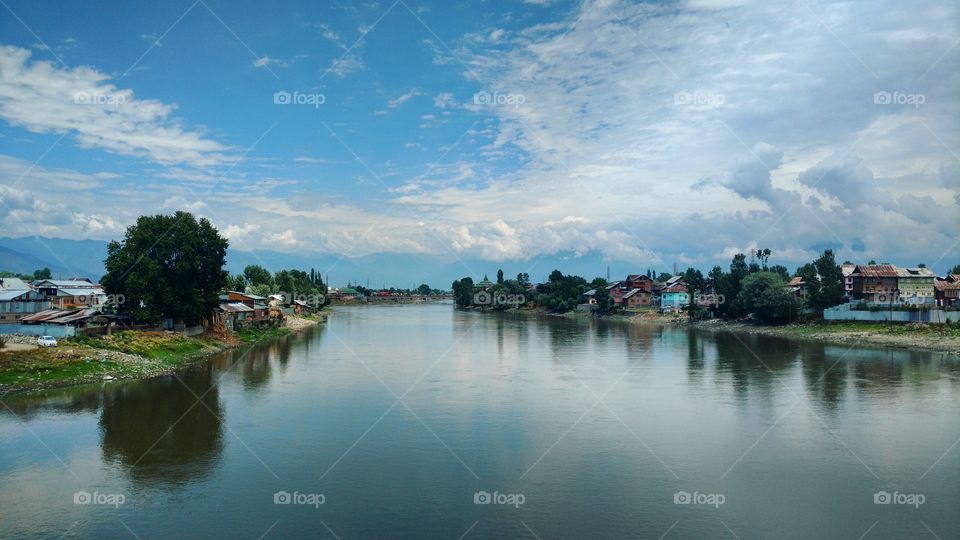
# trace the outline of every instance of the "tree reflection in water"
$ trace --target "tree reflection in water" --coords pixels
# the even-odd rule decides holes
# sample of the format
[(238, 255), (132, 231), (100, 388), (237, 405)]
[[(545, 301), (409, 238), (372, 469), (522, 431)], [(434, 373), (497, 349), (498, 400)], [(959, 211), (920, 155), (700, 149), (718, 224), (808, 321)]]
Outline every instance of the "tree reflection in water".
[(104, 391), (103, 407), (100, 422), (102, 437), (102, 450), (105, 460), (116, 462), (128, 470), (131, 480), (149, 483), (185, 483), (209, 473), (223, 450), (223, 437), (222, 414), (218, 391), (212, 368), (206, 365), (179, 376), (166, 376), (141, 383), (107, 387)]

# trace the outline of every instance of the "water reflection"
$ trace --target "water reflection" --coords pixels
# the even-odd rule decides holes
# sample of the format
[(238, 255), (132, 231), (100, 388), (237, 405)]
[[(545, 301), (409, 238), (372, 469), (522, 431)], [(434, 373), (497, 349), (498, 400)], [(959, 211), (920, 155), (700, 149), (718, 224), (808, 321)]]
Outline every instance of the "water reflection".
[(107, 387), (103, 392), (103, 405), (99, 424), (102, 435), (102, 450), (105, 460), (120, 464), (135, 481), (154, 483), (185, 483), (207, 474), (214, 465), (223, 448), (222, 411), (212, 366), (205, 366), (178, 377), (168, 376), (155, 379), (143, 384), (127, 384)]

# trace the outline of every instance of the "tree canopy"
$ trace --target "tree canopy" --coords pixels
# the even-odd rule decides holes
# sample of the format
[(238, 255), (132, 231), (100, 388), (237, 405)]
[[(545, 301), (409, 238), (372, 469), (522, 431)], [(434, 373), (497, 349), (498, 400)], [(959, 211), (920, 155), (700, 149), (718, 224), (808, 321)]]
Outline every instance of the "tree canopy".
[(122, 241), (114, 241), (109, 244), (105, 265), (107, 273), (101, 281), (107, 294), (125, 298), (125, 303), (118, 308), (123, 313), (130, 314), (136, 321), (155, 322), (167, 318), (195, 325), (210, 316), (219, 303), (218, 295), (227, 283), (228, 274), (223, 270), (228, 243), (204, 217), (198, 220), (190, 213), (178, 212), (173, 215), (140, 216), (136, 223), (128, 228)]

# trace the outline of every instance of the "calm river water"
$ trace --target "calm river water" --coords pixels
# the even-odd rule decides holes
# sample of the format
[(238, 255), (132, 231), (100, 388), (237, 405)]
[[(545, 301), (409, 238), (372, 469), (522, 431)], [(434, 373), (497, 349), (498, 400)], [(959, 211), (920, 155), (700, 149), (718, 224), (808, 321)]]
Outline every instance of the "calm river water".
[(337, 308), (327, 325), (280, 341), (230, 352), (188, 373), (139, 382), (115, 383), (4, 398), (0, 414), (0, 537), (235, 538), (661, 538), (960, 538), (960, 360), (940, 354), (848, 348), (762, 337), (610, 323), (456, 312), (448, 305)]

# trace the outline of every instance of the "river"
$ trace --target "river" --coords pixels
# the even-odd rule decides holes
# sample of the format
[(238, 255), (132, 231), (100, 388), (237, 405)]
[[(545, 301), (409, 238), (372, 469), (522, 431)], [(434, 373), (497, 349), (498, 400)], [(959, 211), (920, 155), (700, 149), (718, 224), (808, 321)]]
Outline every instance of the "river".
[(959, 538), (960, 529), (960, 360), (943, 354), (856, 348), (758, 336), (605, 322), (459, 312), (447, 304), (386, 307), (338, 307), (325, 325), (278, 341), (230, 351), (180, 375), (4, 397), (0, 417), (0, 538), (235, 538), (661, 538)]

